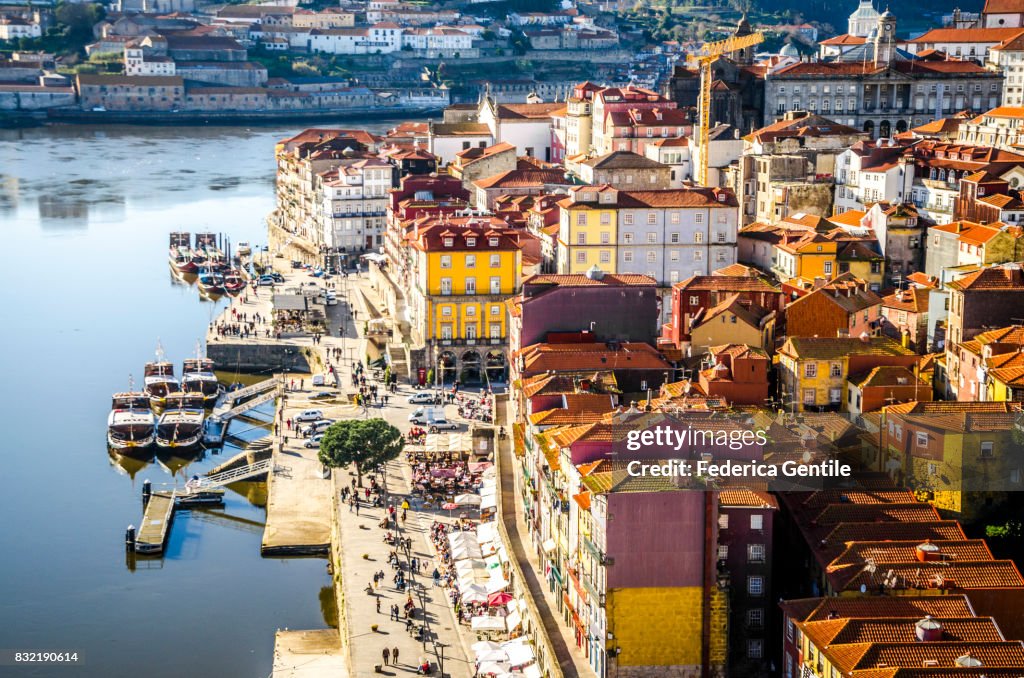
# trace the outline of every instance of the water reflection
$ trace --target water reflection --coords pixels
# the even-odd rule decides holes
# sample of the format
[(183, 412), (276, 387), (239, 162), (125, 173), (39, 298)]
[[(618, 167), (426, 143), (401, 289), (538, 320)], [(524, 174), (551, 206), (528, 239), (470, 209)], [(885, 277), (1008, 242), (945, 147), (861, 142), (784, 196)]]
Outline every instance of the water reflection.
[[(265, 522), (266, 484), (245, 482), (228, 488), (222, 513), (209, 520), (195, 512), (177, 516), (163, 559), (128, 558), (123, 531), (142, 517), (140, 479), (169, 487), (195, 473), (206, 473), (251, 440), (266, 435), (268, 411), (233, 423), (232, 432), (239, 444), (185, 459), (172, 451), (134, 456), (111, 454), (104, 443), (111, 392), (124, 390), (124, 375), (141, 370), (158, 336), (176, 366), (194, 353), (195, 341), (225, 302), (198, 304), (196, 291), (170, 281), (166, 272), (167, 233), (178, 230), (225, 232), (235, 241), (265, 242), (265, 216), (273, 206), (274, 142), (297, 133), (297, 128), (100, 128), (56, 126), (0, 132), (0, 223), (8, 250), (32, 255), (10, 257), (4, 274), (14, 283), (0, 287), (0, 306), (19, 311), (17, 330), (4, 333), (0, 371), (11, 388), (0, 401), (8, 422), (4, 447), (4, 500), (10, 519), (0, 522), (0, 577), (9, 587), (0, 600), (0, 622), (6, 647), (76, 647), (87, 654), (89, 676), (131, 676), (144, 664), (147, 678), (269, 674), (276, 628), (321, 628), (324, 616), (319, 591), (330, 583), (323, 559), (261, 559), (259, 523)], [(59, 392), (60, 425), (54, 425), (52, 404)], [(224, 383), (257, 379), (235, 375), (229, 366)], [(214, 615), (197, 615), (197, 595), (206, 609)], [(60, 275), (40, 275), (40, 262)], [(238, 596), (243, 587), (261, 595)]]

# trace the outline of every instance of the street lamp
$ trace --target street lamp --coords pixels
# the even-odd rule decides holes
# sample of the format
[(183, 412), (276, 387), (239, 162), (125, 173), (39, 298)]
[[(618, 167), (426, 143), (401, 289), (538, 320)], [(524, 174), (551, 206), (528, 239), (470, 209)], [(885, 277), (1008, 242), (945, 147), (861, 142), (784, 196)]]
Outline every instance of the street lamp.
[(434, 646), (435, 656), (437, 656), (439, 661), (439, 671), (441, 678), (444, 678), (444, 652), (446, 645), (442, 643), (434, 641)]

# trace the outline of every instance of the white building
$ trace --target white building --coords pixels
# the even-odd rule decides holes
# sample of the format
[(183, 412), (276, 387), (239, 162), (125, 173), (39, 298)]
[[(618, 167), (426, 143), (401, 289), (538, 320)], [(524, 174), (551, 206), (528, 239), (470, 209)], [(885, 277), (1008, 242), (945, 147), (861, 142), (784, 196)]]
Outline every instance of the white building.
[[(880, 139), (876, 141), (861, 141), (836, 156), (835, 181), (836, 185), (834, 201), (836, 214), (852, 210), (865, 210), (867, 205), (880, 201), (903, 202), (905, 191), (901, 181), (906, 170), (899, 160), (904, 148), (887, 139)], [(913, 168), (912, 162), (909, 167), (912, 174)]]
[(138, 47), (126, 47), (124, 51), (124, 60), (125, 74), (129, 76), (174, 76), (176, 72), (176, 65), (173, 60), (165, 56), (145, 55), (144, 50)]
[(0, 41), (37, 38), (41, 36), (41, 28), (38, 22), (30, 21), (17, 17), (2, 15), (0, 18)]
[(1024, 27), (1024, 6), (1017, 0), (986, 0), (982, 14), (982, 26), (987, 27)]
[(692, 180), (691, 148), (688, 137), (677, 137), (679, 138), (660, 139), (647, 144), (645, 148), (645, 154), (647, 158), (671, 167), (671, 188), (681, 188), (684, 181)]
[(494, 143), (507, 142), (517, 147), (517, 154), (535, 157), (545, 161), (551, 161), (552, 127), (552, 119), (551, 114), (564, 107), (564, 104), (554, 103), (499, 104), (491, 97), (486, 97), (481, 104), (478, 114), (478, 121), (489, 127)]
[(313, 29), (309, 32), (308, 45), (309, 52), (317, 52), (352, 55), (357, 54), (384, 54), (397, 52), (401, 49), (403, 29), (396, 24), (388, 23), (380, 23), (367, 28)]
[(919, 37), (908, 41), (902, 46), (910, 52), (915, 53), (927, 50), (935, 50), (943, 52), (951, 57), (973, 60), (983, 64), (989, 59), (989, 51), (1001, 43), (1012, 38), (1019, 33), (1021, 28), (948, 28), (932, 29)]
[(426, 58), (476, 58), (480, 54), (472, 46), (474, 36), (456, 28), (441, 26), (432, 28), (412, 28), (404, 30), (401, 37), (402, 47), (419, 52)]
[(1024, 107), (1024, 31), (992, 48), (989, 52), (989, 66), (1003, 71), (1004, 79), (1002, 102), (1004, 106)]
[(1024, 127), (1024, 107), (1016, 106), (1000, 106), (962, 124), (958, 131), (957, 143), (970, 144), (1010, 150), (1019, 150), (1014, 148), (1024, 140), (1021, 136), (1021, 131)]
[(384, 160), (375, 158), (354, 158), (341, 161), (338, 166), (319, 175), (317, 179), (318, 198), (320, 206), (318, 217), (324, 244), (336, 255), (347, 258), (369, 251), (375, 251), (382, 246), (388, 200), (388, 193), (393, 186), (394, 166)]

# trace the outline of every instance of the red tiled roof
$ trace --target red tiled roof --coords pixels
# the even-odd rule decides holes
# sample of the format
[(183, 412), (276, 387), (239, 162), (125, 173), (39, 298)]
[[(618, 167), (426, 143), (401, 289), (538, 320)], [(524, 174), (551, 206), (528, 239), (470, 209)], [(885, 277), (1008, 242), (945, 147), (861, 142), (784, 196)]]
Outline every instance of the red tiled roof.
[(526, 278), (523, 282), (523, 286), (532, 285), (547, 285), (565, 287), (627, 286), (656, 286), (658, 281), (646, 275), (625, 273), (621, 274), (604, 273), (598, 279), (584, 274), (540, 274)]
[(834, 618), (892, 618), (897, 617), (917, 620), (927, 615), (942, 618), (962, 618), (976, 616), (966, 596), (958, 594), (943, 596), (917, 597), (882, 596), (878, 597), (839, 597), (796, 599), (782, 603), (782, 607), (791, 618), (798, 622), (809, 622)]
[(992, 28), (944, 28), (932, 29), (918, 37), (907, 41), (919, 44), (932, 43), (999, 43), (1020, 34), (1024, 29), (1018, 28), (1009, 28), (996, 27)]
[(602, 343), (578, 344), (534, 344), (518, 351), (523, 361), (523, 374), (530, 374), (551, 371), (638, 369), (667, 369), (669, 365), (656, 349), (648, 344), (627, 342), (611, 347)]
[(572, 181), (565, 178), (564, 170), (546, 169), (515, 169), (472, 182), (475, 186), (486, 189), (495, 188), (540, 188), (546, 185), (567, 185)]
[(988, 290), (1019, 290), (1024, 291), (1024, 272), (1019, 268), (1010, 268), (1002, 266), (985, 268), (973, 273), (968, 274), (947, 283), (948, 287), (957, 290), (983, 291)]

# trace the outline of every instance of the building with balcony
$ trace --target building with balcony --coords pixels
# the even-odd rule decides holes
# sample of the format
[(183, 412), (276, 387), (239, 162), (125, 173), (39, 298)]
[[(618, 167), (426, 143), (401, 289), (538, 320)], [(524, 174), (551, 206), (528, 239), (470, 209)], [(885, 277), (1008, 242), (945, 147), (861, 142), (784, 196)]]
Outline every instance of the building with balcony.
[(360, 254), (382, 250), (389, 190), (394, 186), (397, 169), (391, 164), (378, 158), (352, 158), (340, 161), (336, 167), (317, 175), (317, 192), (321, 199), (320, 224), (329, 257), (337, 268), (346, 267), (354, 262)]
[(411, 288), (408, 292), (408, 310), (414, 338), (426, 345), (437, 384), (488, 384), (506, 382), (508, 327), (505, 302), (520, 288), (521, 252), (517, 239), (506, 231), (494, 228), (486, 219), (479, 225), (470, 217), (415, 229), (410, 237), (411, 271)]

